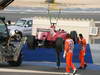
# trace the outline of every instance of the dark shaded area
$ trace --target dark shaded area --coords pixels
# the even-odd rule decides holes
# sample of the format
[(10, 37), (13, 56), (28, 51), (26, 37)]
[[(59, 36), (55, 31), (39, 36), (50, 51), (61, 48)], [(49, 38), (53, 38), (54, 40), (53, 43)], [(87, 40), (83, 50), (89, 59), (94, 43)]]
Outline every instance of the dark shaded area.
[(0, 10), (4, 9), (6, 7), (15, 0), (0, 0)]
[(54, 3), (55, 0), (46, 0), (47, 3)]

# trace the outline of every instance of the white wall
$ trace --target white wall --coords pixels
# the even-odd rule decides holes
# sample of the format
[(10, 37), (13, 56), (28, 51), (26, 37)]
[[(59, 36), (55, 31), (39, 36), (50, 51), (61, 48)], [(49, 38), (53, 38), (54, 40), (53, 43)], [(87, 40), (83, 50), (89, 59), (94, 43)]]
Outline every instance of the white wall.
[(59, 21), (57, 27), (58, 28), (64, 29), (65, 31), (69, 32), (74, 30), (77, 31), (78, 35), (80, 33), (82, 33), (85, 38), (86, 38), (87, 42), (89, 42), (89, 30), (90, 26), (93, 26), (94, 25), (93, 20), (90, 20), (86, 19), (88, 20), (80, 19), (68, 19), (62, 20), (64, 19), (60, 20)]

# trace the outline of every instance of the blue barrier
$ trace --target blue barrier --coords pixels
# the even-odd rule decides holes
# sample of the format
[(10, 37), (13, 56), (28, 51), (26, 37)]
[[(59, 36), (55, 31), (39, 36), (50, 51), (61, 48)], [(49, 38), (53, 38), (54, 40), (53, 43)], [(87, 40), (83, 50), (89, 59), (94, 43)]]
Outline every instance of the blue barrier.
[[(56, 62), (56, 53), (54, 48), (37, 48), (34, 50), (28, 48), (27, 45), (24, 45), (23, 49), (22, 50), (22, 51), (24, 55), (23, 60), (26, 61), (43, 61)], [(73, 62), (77, 62), (78, 64), (79, 60), (79, 46), (77, 43), (74, 48), (73, 57)], [(91, 54), (90, 46), (88, 44), (87, 46), (87, 52), (85, 58), (86, 62), (89, 63), (93, 63), (92, 57)], [(63, 59), (63, 51), (61, 54), (61, 62), (65, 62), (65, 59)]]

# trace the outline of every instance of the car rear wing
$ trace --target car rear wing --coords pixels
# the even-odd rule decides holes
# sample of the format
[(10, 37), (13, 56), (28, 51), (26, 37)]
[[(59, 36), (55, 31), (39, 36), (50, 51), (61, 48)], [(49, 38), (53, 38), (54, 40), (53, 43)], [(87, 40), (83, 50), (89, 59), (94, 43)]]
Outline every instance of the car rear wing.
[(51, 29), (39, 28), (37, 28), (37, 32), (50, 32), (51, 30)]
[(14, 1), (15, 0), (0, 0), (0, 10), (4, 9), (6, 7)]

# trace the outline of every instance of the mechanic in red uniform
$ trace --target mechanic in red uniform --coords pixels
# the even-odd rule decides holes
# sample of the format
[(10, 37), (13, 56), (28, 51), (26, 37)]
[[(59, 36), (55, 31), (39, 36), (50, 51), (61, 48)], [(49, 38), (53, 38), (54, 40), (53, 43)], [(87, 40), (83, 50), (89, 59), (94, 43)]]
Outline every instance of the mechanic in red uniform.
[(80, 50), (79, 54), (80, 66), (78, 69), (84, 69), (88, 66), (87, 65), (84, 59), (86, 52), (86, 40), (81, 33), (80, 35), (79, 33), (79, 42)]
[(57, 23), (52, 23), (50, 27), (51, 28), (55, 31), (55, 24)]
[(66, 60), (66, 72), (70, 72), (70, 68), (74, 69), (73, 70), (73, 75), (75, 75), (77, 71), (77, 70), (73, 63), (72, 62), (73, 51), (74, 45), (74, 41), (70, 38), (70, 34), (67, 34), (66, 38), (67, 38), (65, 41), (64, 56), (63, 54), (63, 56)]

